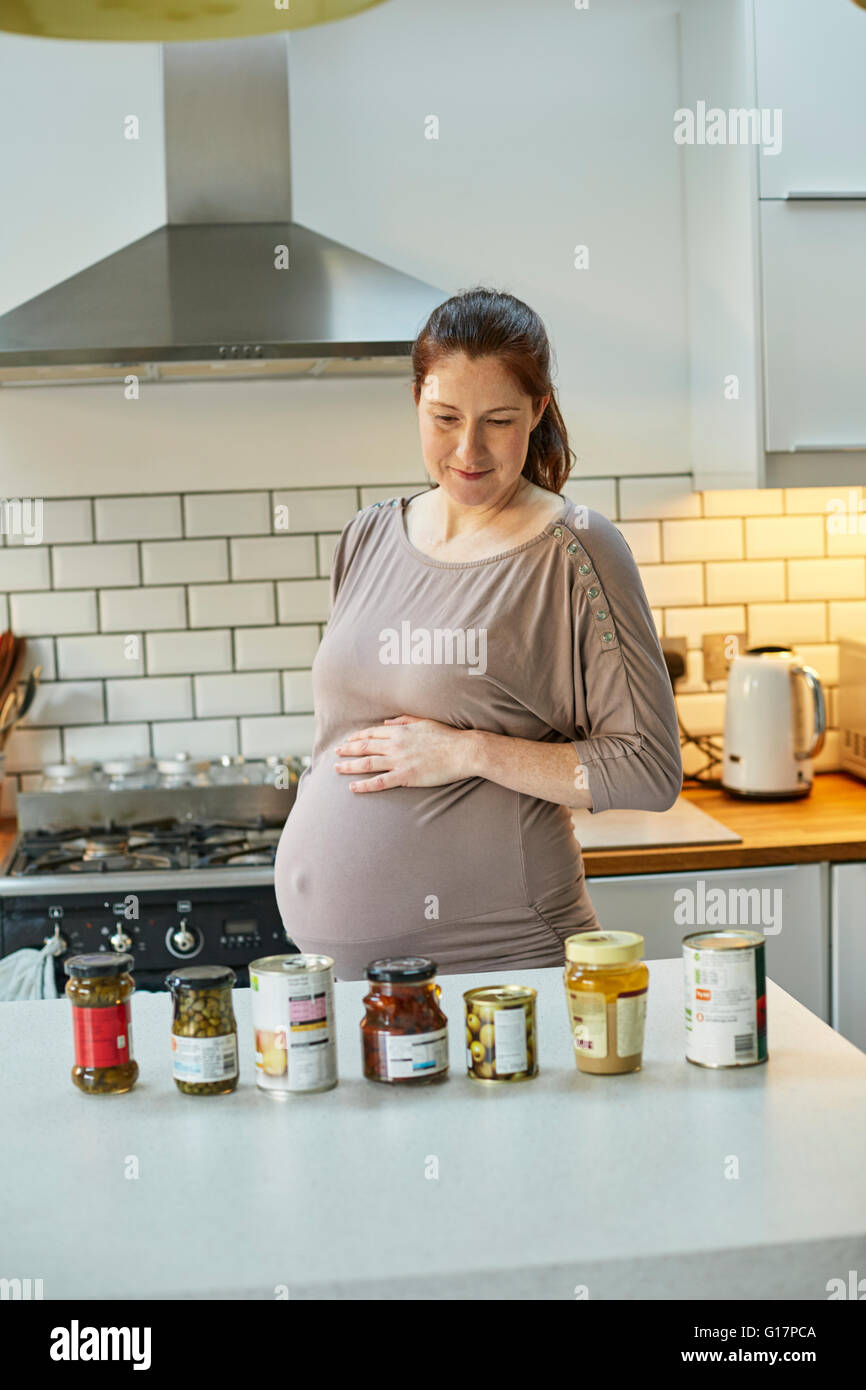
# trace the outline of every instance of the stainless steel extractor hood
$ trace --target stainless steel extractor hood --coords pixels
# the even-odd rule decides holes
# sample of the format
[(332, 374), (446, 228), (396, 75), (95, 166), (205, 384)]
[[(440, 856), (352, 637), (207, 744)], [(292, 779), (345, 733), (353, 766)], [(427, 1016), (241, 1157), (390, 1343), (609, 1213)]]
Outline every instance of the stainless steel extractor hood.
[(288, 43), (284, 34), (256, 38), (164, 45), (163, 58), (168, 223), (0, 317), (0, 379), (5, 383), (108, 378), (140, 365), (150, 377), (237, 375), (407, 370), (409, 345), (433, 307), (445, 297), (438, 289), (291, 221), (288, 77)]

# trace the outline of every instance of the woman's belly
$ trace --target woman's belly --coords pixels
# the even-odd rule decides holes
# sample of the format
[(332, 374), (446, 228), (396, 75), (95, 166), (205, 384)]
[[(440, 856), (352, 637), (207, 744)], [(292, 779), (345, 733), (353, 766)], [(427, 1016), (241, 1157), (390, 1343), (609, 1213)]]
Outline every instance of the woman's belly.
[(352, 793), (347, 776), (336, 773), (326, 760), (306, 772), (279, 842), (275, 865), (275, 894), (287, 934), (304, 950), (306, 940), (327, 951), (328, 943), (381, 943), (384, 939), (436, 933), (437, 925), (455, 923), (451, 935), (473, 937), (473, 925), (483, 918), (513, 921), (522, 912), (527, 922), (535, 922), (534, 905), (552, 897), (559, 901), (573, 884), (575, 903), (585, 899), (582, 863), (566, 808), (527, 797), (480, 778), (433, 788), (395, 788), (373, 793)]

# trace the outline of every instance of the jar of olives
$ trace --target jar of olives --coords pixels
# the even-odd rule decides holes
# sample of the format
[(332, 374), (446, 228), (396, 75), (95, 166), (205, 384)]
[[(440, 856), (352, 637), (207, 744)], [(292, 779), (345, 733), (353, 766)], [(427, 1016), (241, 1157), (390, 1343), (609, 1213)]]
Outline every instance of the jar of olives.
[(237, 1027), (233, 1010), (231, 991), (237, 977), (231, 968), (220, 966), (193, 966), (174, 971), (165, 978), (172, 995), (173, 1013), (171, 1033), (172, 1073), (178, 1089), (187, 1094), (225, 1094), (235, 1089), (238, 1079)]
[(73, 1083), (87, 1094), (116, 1094), (129, 1092), (138, 1077), (139, 1068), (132, 1056), (130, 1002), (135, 987), (131, 971), (135, 961), (131, 955), (104, 952), (78, 955), (67, 959), (64, 968), (68, 978), (65, 990), (72, 1006), (75, 1063), (71, 1072)]
[(363, 1001), (367, 1010), (361, 1026), (364, 1077), (370, 1080), (394, 1084), (419, 1084), (442, 1081), (446, 1078), (449, 1066), (447, 1020), (438, 1003), (442, 991), (434, 981), (437, 964), (428, 958), (418, 956), (377, 960), (370, 963), (366, 972), (370, 987)]

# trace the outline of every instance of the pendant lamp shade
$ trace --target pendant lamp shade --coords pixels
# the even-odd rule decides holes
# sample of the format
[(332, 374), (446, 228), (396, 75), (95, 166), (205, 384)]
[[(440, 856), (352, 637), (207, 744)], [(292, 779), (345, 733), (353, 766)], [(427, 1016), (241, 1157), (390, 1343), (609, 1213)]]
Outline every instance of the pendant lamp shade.
[(0, 0), (0, 30), (37, 37), (91, 41), (129, 41), (160, 42), (242, 37), (299, 29), (349, 17), (379, 5), (384, 0)]

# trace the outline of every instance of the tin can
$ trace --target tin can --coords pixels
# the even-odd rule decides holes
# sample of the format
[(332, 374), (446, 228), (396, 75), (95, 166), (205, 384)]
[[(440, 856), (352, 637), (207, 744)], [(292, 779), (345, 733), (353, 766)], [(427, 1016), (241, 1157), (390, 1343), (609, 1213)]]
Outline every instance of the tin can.
[(513, 985), (496, 985), (469, 990), (464, 993), (466, 1012), (466, 1056), (468, 1077), (483, 1083), (517, 1082), (532, 1078), (538, 1074), (535, 1008), (537, 991), (528, 987)]
[(249, 967), (255, 1047), (256, 1085), (274, 1099), (284, 1099), (291, 1093), (316, 1092), (331, 1089), (337, 1084), (336, 1037), (333, 989), (333, 959), (323, 955), (290, 954), (266, 957), (252, 962)]
[(683, 939), (685, 988), (686, 1059), (694, 1064), (711, 1068), (721, 1068), (753, 1065), (767, 1061), (765, 946), (761, 932), (731, 929), (722, 929), (691, 933)]

